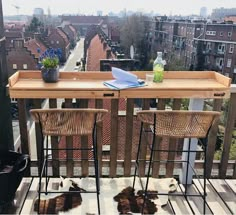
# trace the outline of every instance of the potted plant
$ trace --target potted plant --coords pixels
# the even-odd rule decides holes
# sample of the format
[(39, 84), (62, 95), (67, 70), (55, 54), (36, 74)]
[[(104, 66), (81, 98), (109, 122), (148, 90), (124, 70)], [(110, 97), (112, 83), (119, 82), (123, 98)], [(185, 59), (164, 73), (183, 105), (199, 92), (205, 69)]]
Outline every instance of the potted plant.
[(59, 56), (56, 50), (52, 49), (50, 49), (41, 55), (40, 60), (40, 65), (39, 65), (41, 69), (42, 79), (47, 83), (54, 83), (58, 81), (59, 77)]

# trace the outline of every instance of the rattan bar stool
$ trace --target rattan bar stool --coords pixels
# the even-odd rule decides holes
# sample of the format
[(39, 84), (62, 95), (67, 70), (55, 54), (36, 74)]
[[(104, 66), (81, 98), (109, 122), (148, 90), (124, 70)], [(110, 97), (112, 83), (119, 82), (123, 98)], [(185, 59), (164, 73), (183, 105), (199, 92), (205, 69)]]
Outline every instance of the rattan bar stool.
[[(148, 189), (149, 179), (151, 176), (151, 168), (154, 162), (168, 162), (168, 161), (168, 159), (163, 159), (153, 160), (153, 155), (155, 151), (169, 151), (167, 150), (156, 149), (156, 138), (159, 137), (163, 138), (163, 137), (180, 139), (185, 138), (189, 138), (188, 149), (186, 150), (177, 150), (173, 152), (183, 152), (187, 153), (187, 160), (173, 160), (169, 161), (170, 162), (181, 162), (186, 164), (186, 172), (185, 191), (180, 194), (185, 197), (188, 202), (188, 196), (195, 196), (202, 197), (203, 201), (203, 212), (205, 215), (206, 209), (206, 159), (207, 141), (207, 137), (211, 127), (215, 121), (219, 118), (221, 112), (209, 111), (176, 111), (154, 110), (146, 110), (137, 112), (137, 116), (141, 123), (139, 142), (137, 154), (136, 161), (133, 183), (133, 189), (135, 185), (136, 176), (139, 175), (138, 170), (140, 161), (144, 161), (147, 162), (148, 168), (146, 178), (146, 182), (143, 182), (140, 177), (139, 177), (142, 188), (144, 192), (144, 197), (142, 213), (145, 206), (145, 204), (148, 194)], [(187, 191), (187, 181), (190, 168), (197, 177), (199, 179), (194, 169), (190, 163), (190, 153), (197, 152), (190, 149), (191, 142), (191, 138), (197, 138), (201, 142), (203, 149), (204, 156), (203, 185), (200, 183), (203, 190), (204, 191), (197, 194), (189, 194)], [(152, 139), (150, 144), (147, 145), (150, 151), (150, 157), (148, 160), (140, 158), (140, 152), (142, 141), (141, 143), (142, 135), (146, 132), (152, 132)], [(162, 193), (158, 193), (158, 195), (175, 195), (175, 193)]]
[[(41, 171), (39, 181), (38, 198), (40, 202), (41, 192), (47, 194), (51, 192), (47, 190), (49, 180), (48, 171), (48, 161), (50, 158), (49, 151), (56, 150), (83, 150), (92, 151), (95, 170), (96, 186), (96, 191), (89, 191), (89, 193), (96, 193), (97, 196), (98, 214), (100, 214), (100, 207), (99, 196), (100, 192), (99, 177), (99, 170), (97, 152), (96, 129), (97, 123), (102, 121), (103, 117), (108, 111), (104, 109), (70, 109), (67, 108), (63, 109), (33, 109), (30, 111), (33, 118), (36, 122), (39, 122), (40, 129), (42, 134), (41, 157), (41, 165), (40, 169)], [(92, 146), (85, 148), (74, 148), (70, 149), (64, 148), (54, 149), (51, 147), (49, 147), (49, 137), (52, 136), (85, 136), (92, 135)], [(43, 175), (45, 178), (45, 189), (42, 190), (42, 179)], [(76, 191), (81, 193), (84, 191)], [(38, 212), (40, 211), (38, 207)]]

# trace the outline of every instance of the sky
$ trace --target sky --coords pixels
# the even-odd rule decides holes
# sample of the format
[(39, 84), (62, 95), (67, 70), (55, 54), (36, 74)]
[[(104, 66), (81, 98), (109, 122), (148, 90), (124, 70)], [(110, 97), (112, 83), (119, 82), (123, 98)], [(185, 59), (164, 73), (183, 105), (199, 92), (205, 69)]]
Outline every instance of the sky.
[(207, 7), (208, 14), (211, 14), (212, 9), (221, 7), (230, 8), (236, 8), (236, 0), (117, 0), (115, 1), (109, 0), (47, 0), (2, 0), (3, 10), (4, 15), (17, 15), (17, 10), (14, 6), (19, 6), (20, 8), (18, 11), (20, 15), (32, 15), (34, 8), (40, 7), (44, 9), (44, 13), (47, 14), (48, 12), (48, 8), (50, 8), (51, 14), (55, 15), (64, 14), (81, 14), (96, 15), (98, 11), (103, 11), (103, 15), (107, 15), (111, 11), (117, 13), (124, 9), (128, 10), (145, 12), (152, 12), (157, 13), (163, 15), (181, 15), (200, 14), (200, 7)]

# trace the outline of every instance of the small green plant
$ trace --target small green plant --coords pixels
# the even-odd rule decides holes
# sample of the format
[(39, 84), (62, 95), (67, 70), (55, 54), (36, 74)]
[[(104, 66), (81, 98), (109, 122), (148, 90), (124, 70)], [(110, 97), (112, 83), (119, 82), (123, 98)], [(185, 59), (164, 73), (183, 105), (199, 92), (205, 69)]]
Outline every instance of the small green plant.
[(43, 59), (42, 62), (42, 66), (45, 68), (56, 68), (58, 66), (59, 62), (59, 61), (58, 57), (47, 57)]
[[(61, 48), (60, 50), (59, 48), (57, 49), (49, 48), (40, 56), (39, 61), (38, 68), (40, 69), (45, 68), (43, 69), (48, 69), (57, 68), (58, 64), (59, 65), (62, 54)], [(40, 54), (40, 49), (39, 52)]]

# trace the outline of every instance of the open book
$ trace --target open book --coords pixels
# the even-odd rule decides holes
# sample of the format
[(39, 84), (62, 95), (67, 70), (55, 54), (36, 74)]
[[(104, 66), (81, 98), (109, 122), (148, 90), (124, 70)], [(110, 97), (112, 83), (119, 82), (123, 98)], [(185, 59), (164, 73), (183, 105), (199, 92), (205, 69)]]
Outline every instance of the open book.
[(119, 90), (124, 89), (137, 87), (141, 87), (146, 85), (144, 81), (140, 79), (138, 79), (136, 75), (118, 68), (114, 67), (112, 67), (112, 73), (114, 80), (110, 80), (103, 82), (105, 83), (103, 84), (112, 89), (116, 89)]

